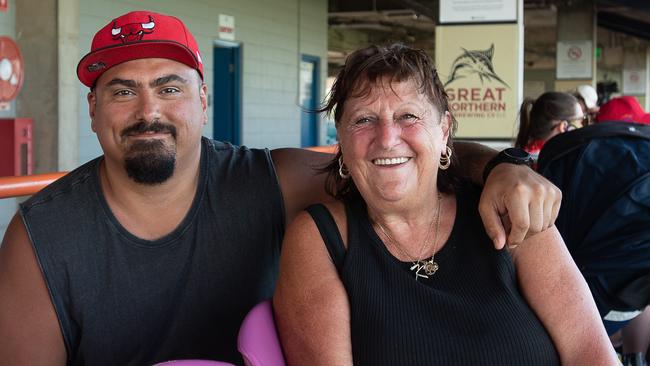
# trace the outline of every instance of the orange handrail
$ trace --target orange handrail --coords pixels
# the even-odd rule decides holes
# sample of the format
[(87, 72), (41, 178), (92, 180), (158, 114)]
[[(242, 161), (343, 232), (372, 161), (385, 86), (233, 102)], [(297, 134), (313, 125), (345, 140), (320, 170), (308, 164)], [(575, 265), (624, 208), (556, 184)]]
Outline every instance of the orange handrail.
[[(54, 173), (50, 173), (21, 176), (0, 177), (0, 199), (22, 196), (31, 195), (37, 192), (49, 184), (66, 174), (68, 172), (56, 172)], [(307, 147), (306, 149), (319, 152), (335, 154), (336, 152), (338, 145), (329, 145), (325, 146), (321, 146)]]
[(32, 195), (54, 181), (65, 175), (68, 172), (56, 172), (54, 173), (50, 173), (21, 176), (14, 176), (0, 177), (0, 199), (21, 196)]
[(323, 146), (319, 146), (307, 147), (306, 149), (313, 151), (325, 153), (335, 154), (337, 152), (338, 146), (339, 145), (327, 145)]

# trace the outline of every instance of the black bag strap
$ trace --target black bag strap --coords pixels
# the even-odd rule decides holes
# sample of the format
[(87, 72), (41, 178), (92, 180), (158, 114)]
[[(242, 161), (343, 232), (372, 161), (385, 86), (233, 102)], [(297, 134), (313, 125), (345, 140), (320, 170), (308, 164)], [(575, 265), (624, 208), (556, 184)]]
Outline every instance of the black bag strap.
[(307, 211), (312, 217), (323, 239), (330, 256), (338, 272), (341, 272), (346, 252), (339, 229), (333, 217), (328, 209), (322, 204), (315, 204), (308, 207)]

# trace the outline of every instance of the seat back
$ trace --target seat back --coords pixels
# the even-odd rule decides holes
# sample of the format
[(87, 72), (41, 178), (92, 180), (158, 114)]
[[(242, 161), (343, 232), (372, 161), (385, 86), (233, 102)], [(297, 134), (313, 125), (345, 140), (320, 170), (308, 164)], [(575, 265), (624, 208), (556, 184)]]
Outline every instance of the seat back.
[(194, 359), (187, 359), (183, 360), (173, 360), (159, 363), (152, 366), (234, 366), (233, 364), (219, 361), (204, 360)]
[(285, 366), (285, 362), (275, 325), (271, 301), (267, 300), (256, 305), (247, 315), (241, 325), (238, 337), (238, 350), (242, 354), (244, 361), (247, 366)]

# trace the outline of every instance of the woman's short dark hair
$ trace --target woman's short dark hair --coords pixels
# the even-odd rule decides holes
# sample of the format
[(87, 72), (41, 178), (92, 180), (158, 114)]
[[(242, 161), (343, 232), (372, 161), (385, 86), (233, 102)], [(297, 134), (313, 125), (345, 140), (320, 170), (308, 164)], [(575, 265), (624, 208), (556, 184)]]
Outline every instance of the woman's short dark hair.
[[(395, 43), (386, 46), (373, 45), (353, 52), (347, 58), (345, 64), (338, 74), (324, 106), (317, 111), (333, 115), (336, 127), (339, 127), (346, 101), (352, 97), (362, 97), (370, 94), (373, 87), (384, 82), (384, 78), (389, 78), (389, 84), (395, 82), (414, 81), (418, 87), (419, 92), (427, 96), (430, 102), (442, 113), (449, 112), (451, 117), (451, 123), (447, 145), (453, 150), (453, 135), (456, 130), (457, 122), (449, 110), (447, 95), (430, 58), (423, 50), (411, 48), (401, 43)], [(322, 170), (328, 174), (326, 182), (326, 189), (328, 193), (338, 199), (346, 199), (359, 194), (353, 180), (340, 178), (338, 160), (341, 155), (340, 148), (333, 160)], [(455, 168), (458, 163), (456, 155), (452, 153), (452, 163), (449, 170), (438, 170), (438, 188), (444, 192), (452, 192), (456, 179)]]
[(561, 120), (568, 120), (575, 117), (575, 106), (579, 102), (573, 95), (563, 92), (547, 92), (535, 99), (528, 98), (522, 103), (519, 114), (520, 123), (515, 145), (517, 147), (523, 148), (532, 140), (546, 139), (555, 126), (554, 121)]

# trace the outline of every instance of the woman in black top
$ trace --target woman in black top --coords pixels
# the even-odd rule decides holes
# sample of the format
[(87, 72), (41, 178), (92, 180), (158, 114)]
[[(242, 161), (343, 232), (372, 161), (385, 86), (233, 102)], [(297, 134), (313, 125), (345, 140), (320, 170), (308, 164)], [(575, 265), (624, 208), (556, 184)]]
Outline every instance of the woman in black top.
[(430, 364), (487, 365), (616, 364), (616, 359), (586, 285), (567, 252), (555, 227), (550, 227), (513, 249), (493, 250), (477, 213), (478, 198), (477, 189), (454, 174), (451, 139), (456, 123), (448, 108), (446, 94), (426, 53), (398, 44), (387, 47), (371, 47), (351, 53), (336, 81), (325, 110), (334, 114), (341, 149), (329, 167), (329, 188), (336, 201), (311, 207), (295, 219), (285, 234), (279, 281), (274, 300), (279, 331), (289, 365), (425, 365)]

